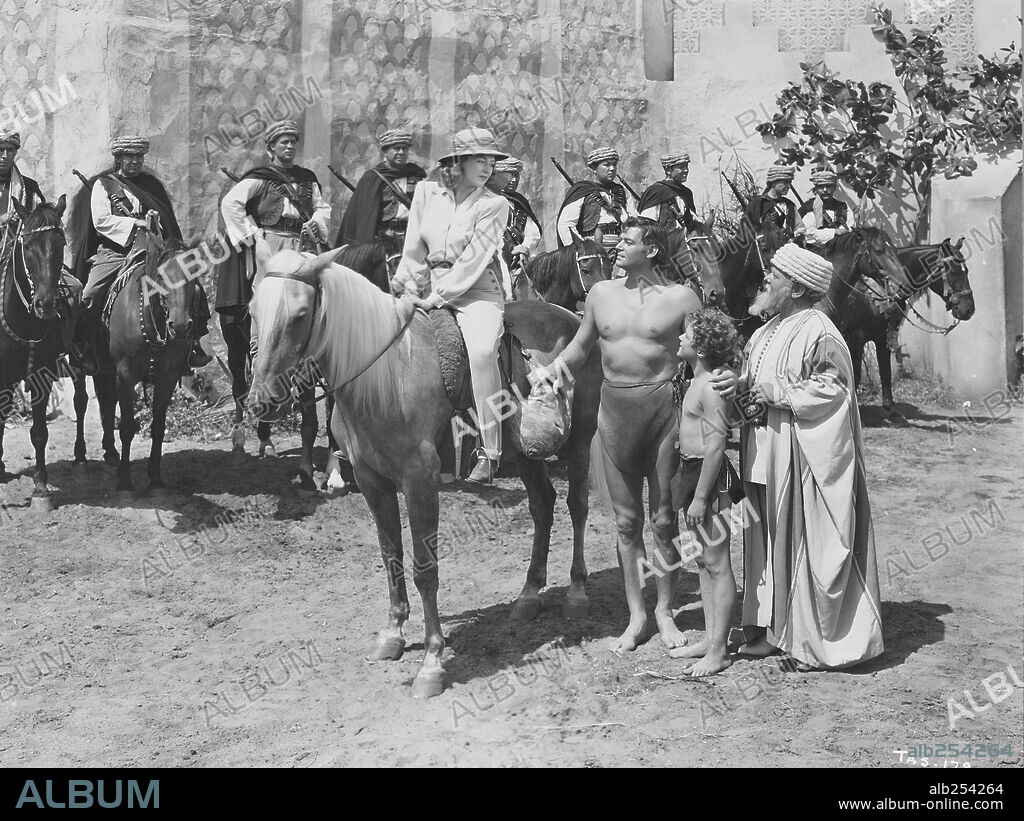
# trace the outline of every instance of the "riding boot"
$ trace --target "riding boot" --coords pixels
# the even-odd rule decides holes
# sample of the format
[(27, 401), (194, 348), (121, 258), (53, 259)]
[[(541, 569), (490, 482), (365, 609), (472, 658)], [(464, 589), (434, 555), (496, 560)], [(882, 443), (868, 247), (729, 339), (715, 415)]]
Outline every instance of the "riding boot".
[(189, 369), (194, 369), (201, 368), (209, 364), (213, 361), (213, 357), (205, 352), (201, 344), (201, 340), (197, 338), (194, 340), (192, 349), (187, 364)]

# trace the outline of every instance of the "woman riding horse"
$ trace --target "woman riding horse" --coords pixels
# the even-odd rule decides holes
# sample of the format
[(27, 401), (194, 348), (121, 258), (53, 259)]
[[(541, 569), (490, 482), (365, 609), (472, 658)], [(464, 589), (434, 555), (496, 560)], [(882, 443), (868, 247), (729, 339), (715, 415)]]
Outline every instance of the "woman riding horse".
[[(454, 134), (451, 151), (440, 158), (442, 183), (423, 181), (416, 187), (403, 252), (392, 286), (395, 292), (409, 294), (417, 306), (427, 311), (446, 306), (452, 309), (465, 339), (472, 381), (475, 410), (483, 444), (478, 462), (467, 480), (475, 483), (490, 484), (498, 467), (501, 451), (501, 421), (492, 400), (503, 390), (496, 352), (503, 330), (504, 303), (498, 258), (510, 208), (507, 198), (486, 188), (496, 160), (509, 156), (498, 149), (493, 134), (485, 129), (470, 128)], [(430, 285), (429, 296), (419, 296)]]

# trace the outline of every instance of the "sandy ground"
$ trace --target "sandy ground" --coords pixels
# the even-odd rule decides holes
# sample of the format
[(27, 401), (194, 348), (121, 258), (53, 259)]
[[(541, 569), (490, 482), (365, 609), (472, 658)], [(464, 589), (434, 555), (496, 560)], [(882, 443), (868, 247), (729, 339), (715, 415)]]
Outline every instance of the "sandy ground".
[[(73, 425), (61, 417), (50, 428), (51, 485), (59, 489), (60, 507), (48, 516), (29, 511), (30, 478), (25, 474), (0, 487), (0, 760), (3, 766), (241, 766), (448, 765), (905, 766), (897, 749), (947, 742), (1012, 746), (1012, 754), (970, 759), (972, 766), (1020, 766), (1022, 727), (1022, 487), (1020, 407), (979, 414), (904, 406), (908, 427), (882, 427), (874, 409), (865, 409), (867, 461), (880, 569), (886, 649), (884, 657), (850, 673), (785, 673), (775, 660), (737, 663), (714, 680), (689, 681), (655, 639), (621, 658), (604, 649), (627, 621), (609, 516), (595, 500), (588, 530), (590, 618), (570, 623), (561, 615), (571, 547), (563, 472), (556, 481), (559, 497), (545, 609), (533, 624), (512, 623), (508, 616), (527, 569), (531, 527), (524, 489), (514, 477), (482, 492), (450, 487), (442, 491), (441, 607), (452, 689), (427, 703), (411, 699), (409, 687), (422, 651), (422, 615), (414, 592), (409, 651), (400, 662), (369, 663), (363, 659), (386, 615), (387, 593), (375, 535), (364, 501), (358, 494), (329, 502), (302, 496), (289, 484), (298, 459), (296, 436), (279, 439), (282, 458), (229, 466), (226, 443), (168, 442), (164, 478), (178, 490), (170, 500), (117, 505), (111, 469), (98, 462), (72, 470)], [(677, 622), (694, 637), (703, 624), (692, 564), (679, 585)], [(14, 473), (30, 468), (27, 426), (7, 430), (6, 462)], [(136, 484), (144, 489), (147, 439), (136, 446)], [(90, 416), (90, 457), (98, 456), (97, 416)], [(733, 566), (741, 568), (738, 539), (733, 541)]]

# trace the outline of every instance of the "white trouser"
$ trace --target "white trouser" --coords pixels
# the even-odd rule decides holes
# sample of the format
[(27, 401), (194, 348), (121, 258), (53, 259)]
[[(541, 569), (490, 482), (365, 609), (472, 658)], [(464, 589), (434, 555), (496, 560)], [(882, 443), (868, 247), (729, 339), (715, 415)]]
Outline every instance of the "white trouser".
[(501, 422), (500, 413), (505, 405), (498, 362), (498, 347), (503, 331), (503, 307), (500, 301), (486, 298), (476, 302), (472, 300), (472, 291), (460, 297), (453, 307), (466, 344), (473, 389), (477, 426), (481, 435), (483, 451), (488, 458), (496, 460), (501, 456)]

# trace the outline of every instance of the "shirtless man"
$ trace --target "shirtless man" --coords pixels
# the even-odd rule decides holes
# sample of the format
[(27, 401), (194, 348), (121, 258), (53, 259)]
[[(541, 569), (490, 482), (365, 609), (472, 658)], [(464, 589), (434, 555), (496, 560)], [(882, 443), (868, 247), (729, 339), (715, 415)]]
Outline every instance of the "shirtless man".
[[(657, 585), (655, 617), (662, 643), (670, 650), (687, 643), (673, 620), (671, 605), (680, 559), (673, 542), (679, 534), (669, 483), (677, 468), (678, 411), (671, 382), (679, 369), (678, 342), (688, 315), (701, 307), (699, 299), (688, 286), (668, 282), (656, 269), (669, 263), (665, 232), (654, 220), (632, 217), (625, 220), (617, 251), (617, 264), (625, 273), (624, 278), (598, 282), (589, 293), (580, 330), (554, 363), (537, 377), (538, 389), (544, 380), (557, 386), (581, 367), (595, 342), (600, 338), (604, 374), (598, 423), (602, 460), (616, 519), (618, 554), (631, 618), (625, 632), (609, 645), (614, 652), (632, 651), (646, 638), (647, 620), (643, 599), (640, 560), (646, 556), (643, 534), (643, 482), (647, 480), (649, 509), (656, 548)], [(712, 383), (728, 399), (735, 390), (736, 374), (716, 368)]]

